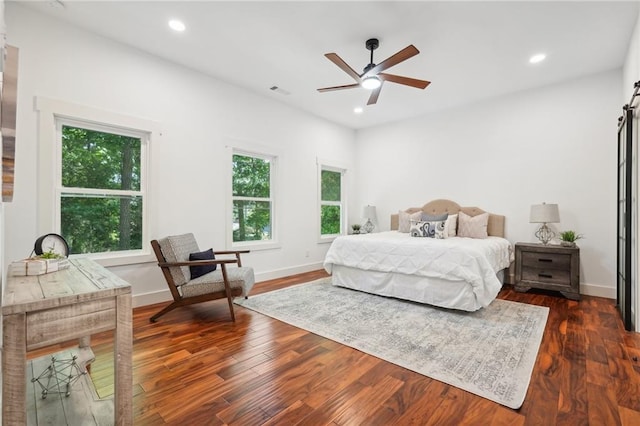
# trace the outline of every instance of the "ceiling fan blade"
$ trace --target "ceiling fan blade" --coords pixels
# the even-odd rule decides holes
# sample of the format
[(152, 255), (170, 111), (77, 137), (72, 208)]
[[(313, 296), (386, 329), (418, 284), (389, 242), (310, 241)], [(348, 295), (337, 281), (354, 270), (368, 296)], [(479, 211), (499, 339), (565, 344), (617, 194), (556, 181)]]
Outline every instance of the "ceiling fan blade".
[(368, 75), (374, 75), (383, 71), (420, 53), (418, 49), (414, 45), (410, 45), (388, 58), (374, 67), (365, 74)]
[(317, 89), (318, 91), (322, 93), (332, 91), (348, 89), (353, 88), (360, 87), (360, 84), (356, 83), (353, 84), (337, 86), (322, 88)]
[(431, 83), (428, 81), (390, 74), (383, 73), (379, 73), (377, 76), (383, 80), (405, 85), (421, 89), (424, 89)]
[(356, 82), (361, 83), (361, 79), (359, 74), (355, 71), (341, 58), (335, 53), (328, 53), (324, 55), (326, 57), (344, 71), (352, 77)]
[(382, 84), (377, 88), (372, 90), (371, 94), (367, 103), (367, 105), (377, 104), (376, 103), (377, 101), (382, 88)]

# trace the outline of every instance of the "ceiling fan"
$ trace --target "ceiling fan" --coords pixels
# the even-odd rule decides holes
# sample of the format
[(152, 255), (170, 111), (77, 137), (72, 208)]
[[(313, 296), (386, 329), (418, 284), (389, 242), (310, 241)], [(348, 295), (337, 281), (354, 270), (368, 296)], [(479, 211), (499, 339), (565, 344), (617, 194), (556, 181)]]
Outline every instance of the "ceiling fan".
[(366, 41), (365, 46), (371, 52), (370, 57), (370, 62), (364, 69), (362, 74), (359, 74), (355, 71), (341, 58), (335, 53), (328, 53), (324, 55), (357, 82), (352, 84), (322, 88), (316, 90), (322, 93), (332, 91), (361, 87), (372, 90), (367, 105), (375, 104), (378, 99), (382, 86), (385, 81), (409, 86), (421, 89), (425, 89), (431, 82), (407, 77), (384, 73), (383, 71), (418, 54), (419, 50), (414, 46), (410, 45), (396, 53), (377, 65), (373, 63), (373, 51), (379, 47), (379, 39), (373, 38)]

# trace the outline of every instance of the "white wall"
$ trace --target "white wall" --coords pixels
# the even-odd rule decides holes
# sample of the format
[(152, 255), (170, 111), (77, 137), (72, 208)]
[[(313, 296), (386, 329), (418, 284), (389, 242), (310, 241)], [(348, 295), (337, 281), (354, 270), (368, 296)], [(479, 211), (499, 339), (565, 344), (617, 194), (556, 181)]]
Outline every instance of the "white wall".
[(629, 42), (628, 52), (626, 58), (623, 68), (623, 87), (622, 100), (623, 104), (629, 102), (631, 92), (632, 92), (634, 83), (640, 79), (640, 13), (639, 13), (634, 31)]
[[(5, 262), (28, 256), (38, 235), (51, 230), (37, 230), (37, 133), (34, 97), (41, 96), (160, 122), (162, 137), (151, 146), (152, 238), (193, 231), (202, 249), (210, 247), (223, 248), (225, 243), (225, 146), (233, 139), (259, 144), (280, 153), (279, 168), (281, 186), (278, 201), (281, 249), (252, 252), (242, 260), (255, 268), (259, 280), (320, 268), (328, 245), (318, 244), (316, 232), (317, 188), (316, 157), (337, 161), (352, 169), (355, 156), (354, 131), (293, 109), (285, 105), (62, 23), (10, 2), (6, 8), (8, 43), (20, 48), (17, 126), (16, 181), (14, 202), (6, 206)], [(112, 268), (114, 272), (132, 284), (134, 296), (159, 294), (155, 297), (137, 298), (136, 305), (170, 297), (159, 269), (153, 262)]]
[[(640, 13), (639, 13), (635, 28), (629, 43), (628, 51), (623, 70), (621, 106), (628, 103), (634, 88), (634, 83), (640, 81)], [(636, 284), (632, 289), (632, 298), (636, 300), (635, 307), (632, 303), (632, 316), (635, 315), (635, 325), (640, 324), (640, 312), (637, 308), (640, 304), (640, 292), (637, 291), (638, 283), (638, 265), (640, 262), (640, 252), (638, 249), (638, 241), (640, 241), (640, 229), (638, 225), (638, 147), (636, 143), (634, 147), (633, 170), (633, 177), (636, 184), (633, 196), (634, 213), (633, 222), (634, 231), (633, 251), (637, 259), (632, 266), (632, 281)], [(640, 130), (640, 114), (638, 110), (639, 100), (637, 97), (633, 105), (637, 108), (634, 111), (634, 131), (635, 135), (634, 140), (639, 142)]]
[(359, 131), (357, 135), (357, 149), (358, 205), (373, 204), (378, 207), (378, 218), (383, 229), (389, 229), (389, 215), (407, 207), (418, 206), (429, 200), (447, 198), (467, 206), (477, 206), (506, 217), (506, 237), (513, 242), (534, 242), (536, 225), (528, 223), (530, 205), (543, 202), (559, 204), (561, 220), (555, 230), (573, 229), (586, 236), (579, 243), (581, 250), (581, 288), (584, 293), (615, 298), (616, 245), (616, 126), (620, 105), (620, 71), (613, 71), (565, 83), (515, 94), (402, 122)]

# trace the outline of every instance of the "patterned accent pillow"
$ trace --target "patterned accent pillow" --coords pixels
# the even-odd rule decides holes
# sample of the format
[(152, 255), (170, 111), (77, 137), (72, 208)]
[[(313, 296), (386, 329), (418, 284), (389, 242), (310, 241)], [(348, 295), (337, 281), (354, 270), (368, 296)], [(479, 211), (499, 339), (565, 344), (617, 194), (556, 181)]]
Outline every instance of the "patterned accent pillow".
[(440, 221), (411, 221), (410, 233), (412, 237), (425, 237), (439, 239), (445, 239), (445, 220)]
[(402, 233), (410, 233), (411, 221), (421, 221), (422, 212), (420, 211), (413, 213), (408, 213), (404, 211), (399, 211), (399, 224), (398, 231)]
[(486, 212), (472, 217), (461, 211), (458, 217), (458, 237), (465, 237), (483, 239), (488, 237), (487, 229), (488, 225), (489, 214)]

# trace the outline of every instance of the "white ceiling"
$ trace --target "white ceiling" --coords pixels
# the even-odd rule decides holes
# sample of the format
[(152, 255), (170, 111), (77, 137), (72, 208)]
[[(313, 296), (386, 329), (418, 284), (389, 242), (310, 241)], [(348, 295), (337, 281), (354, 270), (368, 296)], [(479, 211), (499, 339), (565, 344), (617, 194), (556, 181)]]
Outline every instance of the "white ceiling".
[[(603, 71), (620, 68), (623, 64), (638, 13), (638, 2), (590, 1), (549, 2), (537, 1), (468, 1), (357, 2), (267, 1), (248, 2), (195, 1), (64, 1), (64, 7), (52, 7), (51, 1), (23, 3), (28, 6), (94, 32), (349, 127), (357, 129), (393, 121)], [(425, 91), (386, 82), (376, 105), (366, 106), (368, 92), (362, 88), (320, 94), (316, 88), (354, 83), (349, 76), (323, 56), (334, 51), (358, 72), (370, 61), (364, 42), (372, 36), (380, 39), (380, 47), (374, 52), (374, 62), (378, 63), (410, 44), (415, 45), (421, 53), (385, 72), (432, 81)], [(182, 33), (172, 32), (166, 24), (171, 17), (185, 21), (188, 30)], [(537, 52), (546, 52), (547, 60), (537, 65), (528, 64), (528, 57)], [(268, 89), (276, 85), (291, 93), (285, 96)], [(364, 106), (364, 112), (358, 116), (352, 112), (355, 106)]]

